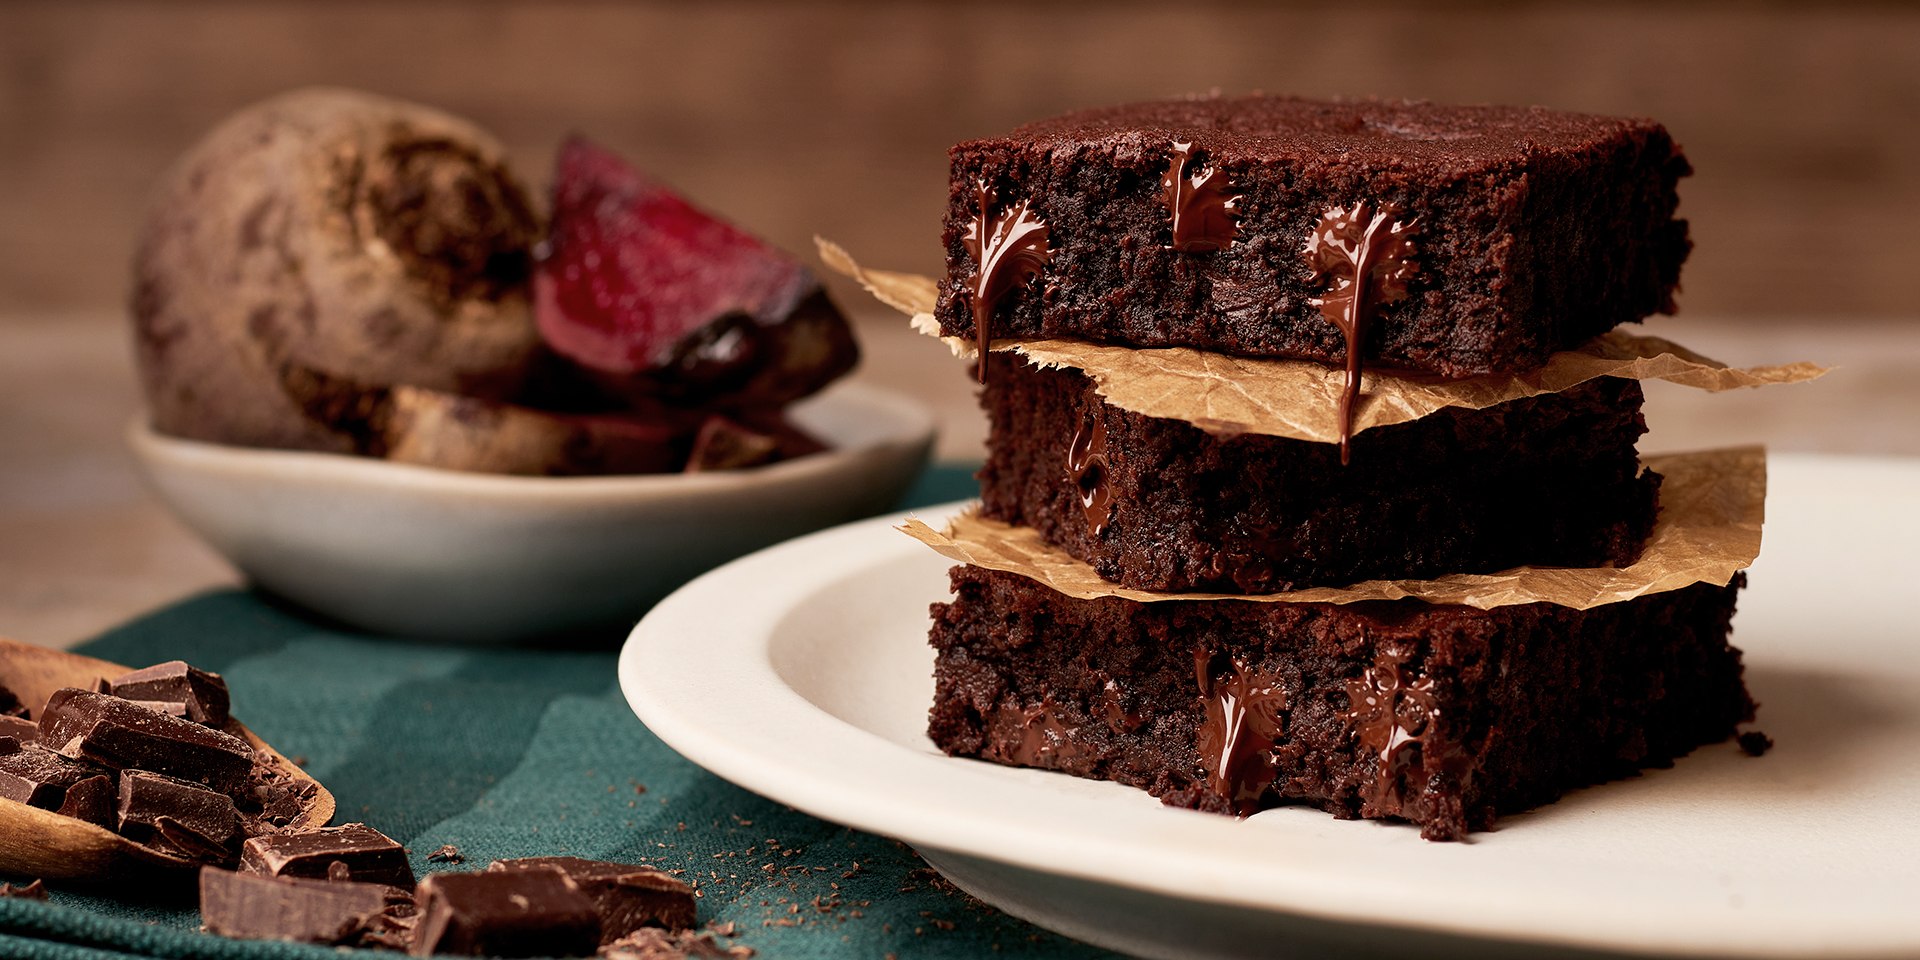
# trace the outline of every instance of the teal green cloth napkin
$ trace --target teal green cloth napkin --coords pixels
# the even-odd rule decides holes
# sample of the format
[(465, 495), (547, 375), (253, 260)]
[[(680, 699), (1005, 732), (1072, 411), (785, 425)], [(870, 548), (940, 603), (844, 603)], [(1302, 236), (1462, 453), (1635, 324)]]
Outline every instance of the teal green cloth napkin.
[[(179, 658), (227, 676), (235, 713), (282, 753), (300, 758), (339, 801), (338, 822), (363, 821), (409, 845), (417, 872), (483, 868), (492, 858), (569, 854), (680, 869), (699, 886), (701, 919), (736, 923), (737, 939), (765, 958), (981, 957), (1082, 958), (1108, 954), (1039, 930), (960, 894), (900, 843), (824, 822), (734, 787), (682, 759), (636, 720), (616, 687), (614, 650), (499, 649), (423, 644), (356, 634), (314, 622), (246, 591), (221, 591), (194, 597), (114, 630), (80, 648), (91, 655), (135, 666)], [(0, 899), (0, 957), (69, 960), (136, 956), (232, 960), (363, 955), (329, 948), (226, 939), (199, 933), (191, 906), (138, 904), (56, 889), (51, 903)], [(977, 492), (966, 468), (929, 469), (905, 502), (909, 507), (962, 498)], [(425, 860), (445, 843), (461, 849), (468, 861), (455, 867)]]

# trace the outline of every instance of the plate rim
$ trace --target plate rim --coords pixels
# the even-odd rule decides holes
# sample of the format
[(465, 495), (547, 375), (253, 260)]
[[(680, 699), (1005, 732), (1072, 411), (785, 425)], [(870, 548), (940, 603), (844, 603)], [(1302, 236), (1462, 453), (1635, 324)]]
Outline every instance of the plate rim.
[[(1612, 927), (1606, 936), (1561, 925), (1567, 910), (1507, 911), (1496, 926), (1476, 914), (1467, 919), (1430, 908), (1415, 916), (1385, 917), (1358, 905), (1360, 892), (1336, 885), (1301, 884), (1298, 877), (1250, 897), (1197, 892), (1192, 885), (1166, 873), (1112, 868), (1113, 849), (1090, 852), (1083, 841), (1064, 844), (1077, 856), (1059, 857), (1060, 840), (1035, 823), (985, 817), (957, 804), (932, 817), (925, 808), (902, 812), (878, 803), (845, 801), (846, 795), (859, 793), (841, 778), (850, 771), (764, 763), (776, 750), (755, 751), (716, 732), (711, 706), (743, 677), (711, 670), (712, 643), (701, 646), (707, 680), (679, 690), (661, 682), (652, 636), (677, 630), (683, 621), (700, 623), (714, 634), (712, 595), (737, 593), (736, 581), (784, 571), (790, 580), (780, 586), (797, 601), (813, 594), (794, 583), (821, 579), (821, 564), (782, 564), (830, 547), (836, 540), (868, 537), (879, 531), (901, 540), (905, 554), (918, 546), (891, 529), (909, 516), (945, 514), (969, 501), (956, 501), (829, 528), (743, 557), (703, 575), (664, 600), (633, 629), (619, 657), (619, 685), (635, 713), (657, 736), (692, 762), (740, 786), (828, 820), (924, 846), (1044, 872), (1102, 882), (1177, 899), (1412, 933), (1429, 931), (1510, 943), (1689, 956), (1724, 955), (1730, 948), (1758, 956), (1906, 956), (1920, 947), (1912, 932), (1840, 944), (1747, 938), (1731, 946), (1719, 936), (1674, 939), (1674, 924), (1647, 923)], [(807, 747), (800, 733), (854, 733), (852, 754), (894, 753), (888, 759), (915, 767), (976, 762), (919, 753), (832, 716), (784, 684), (762, 644), (750, 679), (764, 684), (770, 678), (813, 715), (770, 732), (789, 747)], [(1769, 467), (1920, 472), (1920, 458), (1773, 453)], [(772, 605), (765, 640), (792, 606), (779, 588), (761, 599)], [(1164, 811), (1231, 828), (1231, 821), (1186, 811)], [(748, 604), (734, 604), (720, 613), (721, 620), (738, 619)], [(990, 795), (1010, 792), (1004, 783), (981, 787)], [(982, 831), (994, 834), (990, 845), (978, 841)], [(758, 699), (762, 711), (780, 697)]]

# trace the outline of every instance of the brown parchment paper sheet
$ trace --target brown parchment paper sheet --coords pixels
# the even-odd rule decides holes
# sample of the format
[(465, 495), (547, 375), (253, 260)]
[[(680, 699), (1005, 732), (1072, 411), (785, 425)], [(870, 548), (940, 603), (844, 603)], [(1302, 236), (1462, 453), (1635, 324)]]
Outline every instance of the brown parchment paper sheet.
[[(1187, 348), (1134, 348), (1057, 340), (995, 340), (991, 350), (1013, 350), (1045, 368), (1068, 367), (1085, 372), (1107, 403), (1139, 414), (1186, 421), (1217, 435), (1259, 434), (1328, 443), (1340, 441), (1339, 399), (1344, 383), (1343, 370), (1311, 362), (1246, 358)], [(1615, 331), (1594, 339), (1577, 350), (1555, 353), (1543, 367), (1521, 374), (1498, 374), (1455, 380), (1364, 371), (1352, 432), (1413, 421), (1448, 407), (1479, 409), (1526, 397), (1559, 392), (1600, 376), (1663, 380), (1711, 392), (1813, 380), (1828, 371), (1810, 362), (1740, 368), (1729, 367), (1667, 340)], [(816, 237), (821, 258), (828, 267), (857, 280), (879, 300), (910, 316), (915, 329), (932, 336), (940, 335), (932, 314), (937, 294), (933, 278), (861, 268), (840, 246)], [(975, 346), (961, 338), (942, 338), (958, 357), (973, 357)]]
[(1069, 596), (1083, 599), (1118, 597), (1136, 601), (1240, 599), (1261, 602), (1352, 602), (1412, 598), (1432, 603), (1462, 604), (1482, 609), (1543, 601), (1582, 610), (1704, 582), (1722, 586), (1754, 560), (1760, 550), (1766, 482), (1765, 451), (1757, 446), (1643, 458), (1646, 466), (1663, 474), (1659, 517), (1639, 560), (1626, 567), (1573, 568), (1519, 567), (1491, 574), (1453, 574), (1429, 580), (1375, 580), (1344, 587), (1320, 587), (1271, 594), (1159, 593), (1126, 588), (1100, 578), (1090, 565), (1043, 541), (1035, 531), (979, 517), (974, 506), (953, 519), (945, 531), (938, 531), (913, 518), (899, 529), (954, 561), (1027, 576)]

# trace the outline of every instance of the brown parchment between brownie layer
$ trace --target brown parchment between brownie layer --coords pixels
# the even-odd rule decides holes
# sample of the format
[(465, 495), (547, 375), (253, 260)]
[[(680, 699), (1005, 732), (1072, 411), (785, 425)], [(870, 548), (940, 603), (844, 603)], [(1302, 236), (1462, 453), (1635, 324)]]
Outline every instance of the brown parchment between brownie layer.
[[(1306, 361), (1247, 358), (1181, 347), (1136, 348), (1059, 340), (995, 340), (990, 349), (1015, 351), (1042, 366), (1078, 368), (1094, 381), (1096, 392), (1110, 404), (1143, 415), (1185, 421), (1221, 437), (1250, 433), (1326, 443), (1340, 442), (1339, 408), (1345, 373), (1340, 369)], [(1413, 421), (1448, 407), (1480, 409), (1516, 399), (1559, 392), (1600, 376), (1666, 381), (1711, 392), (1813, 380), (1828, 370), (1811, 362), (1732, 368), (1667, 340), (1615, 330), (1596, 338), (1577, 350), (1556, 353), (1540, 368), (1520, 374), (1492, 374), (1457, 380), (1365, 370), (1352, 432)], [(937, 290), (933, 278), (862, 268), (838, 245), (816, 238), (821, 258), (828, 267), (858, 281), (880, 301), (910, 316), (915, 330), (937, 338), (939, 329), (932, 315)], [(942, 338), (958, 357), (973, 358), (976, 348), (963, 338)]]
[(1644, 457), (1644, 465), (1663, 474), (1659, 516), (1640, 558), (1630, 566), (1587, 568), (1518, 567), (1492, 574), (1455, 574), (1427, 580), (1374, 580), (1343, 587), (1322, 587), (1267, 594), (1161, 593), (1125, 588), (1101, 578), (1088, 564), (1044, 542), (1034, 530), (982, 518), (973, 507), (954, 517), (943, 533), (914, 518), (899, 529), (954, 561), (1022, 575), (1076, 598), (1118, 597), (1143, 602), (1166, 600), (1227, 600), (1346, 603), (1413, 598), (1432, 603), (1461, 604), (1482, 609), (1540, 601), (1582, 610), (1702, 583), (1723, 585), (1753, 561), (1760, 549), (1766, 482), (1765, 450), (1759, 446)]

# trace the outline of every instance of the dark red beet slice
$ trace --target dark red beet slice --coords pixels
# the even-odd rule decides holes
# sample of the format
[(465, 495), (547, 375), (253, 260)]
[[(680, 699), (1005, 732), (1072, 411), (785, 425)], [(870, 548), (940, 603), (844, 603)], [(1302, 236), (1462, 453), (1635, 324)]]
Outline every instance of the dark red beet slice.
[(658, 396), (677, 403), (775, 406), (815, 391), (853, 367), (859, 355), (846, 321), (825, 296), (817, 280), (798, 260), (700, 209), (605, 150), (576, 137), (562, 147), (555, 181), (551, 229), (535, 273), (536, 316), (541, 334), (555, 351), (595, 373), (602, 385), (622, 394)]

